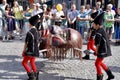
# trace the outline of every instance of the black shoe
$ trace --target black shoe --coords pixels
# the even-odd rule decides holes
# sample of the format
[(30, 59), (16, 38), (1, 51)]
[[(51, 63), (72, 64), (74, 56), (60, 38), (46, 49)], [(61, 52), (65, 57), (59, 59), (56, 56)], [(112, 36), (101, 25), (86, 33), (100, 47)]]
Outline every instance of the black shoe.
[(90, 60), (90, 56), (89, 55), (85, 55), (82, 59)]
[(97, 73), (97, 80), (103, 80), (103, 73), (102, 75), (98, 75)]
[(83, 51), (84, 53), (90, 55), (88, 54), (93, 54), (95, 53), (89, 50), (85, 50)]
[(36, 80), (39, 80), (39, 72), (38, 71), (34, 73), (34, 74), (36, 78)]
[(110, 69), (109, 68), (106, 72), (108, 76), (107, 80), (109, 80), (114, 79), (114, 75), (112, 73)]
[(36, 80), (36, 78), (33, 72), (29, 73), (28, 74), (29, 79), (27, 80)]

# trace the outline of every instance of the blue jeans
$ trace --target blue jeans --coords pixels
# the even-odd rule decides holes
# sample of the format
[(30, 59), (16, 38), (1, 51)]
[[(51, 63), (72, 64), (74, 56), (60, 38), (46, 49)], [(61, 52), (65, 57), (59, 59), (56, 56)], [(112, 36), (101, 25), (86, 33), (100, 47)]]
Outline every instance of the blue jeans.
[(18, 27), (22, 30), (24, 25), (24, 23), (23, 19), (19, 20), (15, 19), (17, 20), (15, 20)]
[(78, 26), (78, 30), (82, 36), (83, 40), (84, 38), (84, 36), (85, 26)]
[(120, 39), (120, 26), (115, 26), (115, 39)]

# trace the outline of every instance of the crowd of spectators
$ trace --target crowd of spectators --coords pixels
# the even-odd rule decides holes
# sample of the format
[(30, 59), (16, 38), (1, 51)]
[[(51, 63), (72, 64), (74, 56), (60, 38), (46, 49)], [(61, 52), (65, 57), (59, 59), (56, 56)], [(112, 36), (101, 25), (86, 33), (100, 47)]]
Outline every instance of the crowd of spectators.
[[(23, 32), (26, 33), (29, 29), (28, 19), (30, 18), (30, 17), (42, 12), (45, 14), (43, 15), (46, 20), (48, 24), (48, 26), (53, 25), (54, 25), (56, 20), (61, 20), (62, 22), (62, 27), (67, 28), (72, 28), (80, 32), (82, 36), (83, 40), (84, 39), (87, 37), (83, 34), (86, 34), (84, 33), (89, 31), (88, 30), (91, 26), (92, 19), (90, 17), (91, 13), (93, 13), (97, 11), (105, 11), (105, 15), (104, 20), (105, 18), (104, 25), (105, 26), (103, 26), (107, 33), (109, 37), (109, 40), (111, 40), (114, 38), (115, 38), (117, 44), (118, 43), (120, 42), (120, 8), (113, 10), (113, 7), (115, 7), (111, 4), (106, 5), (106, 10), (103, 10), (101, 6), (101, 2), (97, 2), (95, 7), (88, 5), (90, 4), (82, 5), (81, 6), (79, 10), (76, 9), (76, 5), (74, 4), (72, 4), (70, 9), (66, 8), (67, 4), (63, 2), (60, 7), (59, 5), (60, 8), (62, 5), (62, 8), (61, 10), (58, 10), (56, 6), (58, 5), (53, 4), (52, 7), (49, 7), (49, 6), (45, 4), (35, 3), (28, 5), (27, 4), (24, 11), (23, 8), (21, 5), (19, 5), (17, 1), (15, 1), (13, 2), (14, 6), (12, 7), (7, 4), (6, 0), (2, 0), (2, 4), (0, 4), (0, 34), (2, 34), (3, 40), (8, 39), (14, 39), (14, 37), (13, 32), (15, 31), (19, 32), (20, 40), (22, 39), (23, 33)], [(114, 32), (114, 37), (111, 35), (113, 35)]]

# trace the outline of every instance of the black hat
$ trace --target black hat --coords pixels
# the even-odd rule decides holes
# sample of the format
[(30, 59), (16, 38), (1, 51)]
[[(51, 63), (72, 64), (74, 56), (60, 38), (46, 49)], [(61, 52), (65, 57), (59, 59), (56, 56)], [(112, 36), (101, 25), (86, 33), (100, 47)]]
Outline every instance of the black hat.
[(93, 18), (94, 19), (96, 17), (100, 14), (100, 11), (97, 11), (95, 12), (90, 15), (92, 19)]
[(102, 25), (104, 21), (104, 13), (106, 12), (102, 12), (97, 16), (96, 17), (93, 22), (96, 24)]
[(39, 14), (33, 16), (29, 19), (29, 23), (34, 26), (38, 23), (38, 21), (41, 17), (43, 13), (39, 13)]

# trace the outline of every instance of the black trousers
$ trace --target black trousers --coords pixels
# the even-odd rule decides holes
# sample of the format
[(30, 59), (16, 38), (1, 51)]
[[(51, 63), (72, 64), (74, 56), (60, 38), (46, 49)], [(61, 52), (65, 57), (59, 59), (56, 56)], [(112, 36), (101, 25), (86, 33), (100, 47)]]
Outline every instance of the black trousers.
[(76, 20), (73, 24), (69, 24), (69, 21), (68, 24), (68, 28), (71, 28), (77, 30), (76, 25)]

